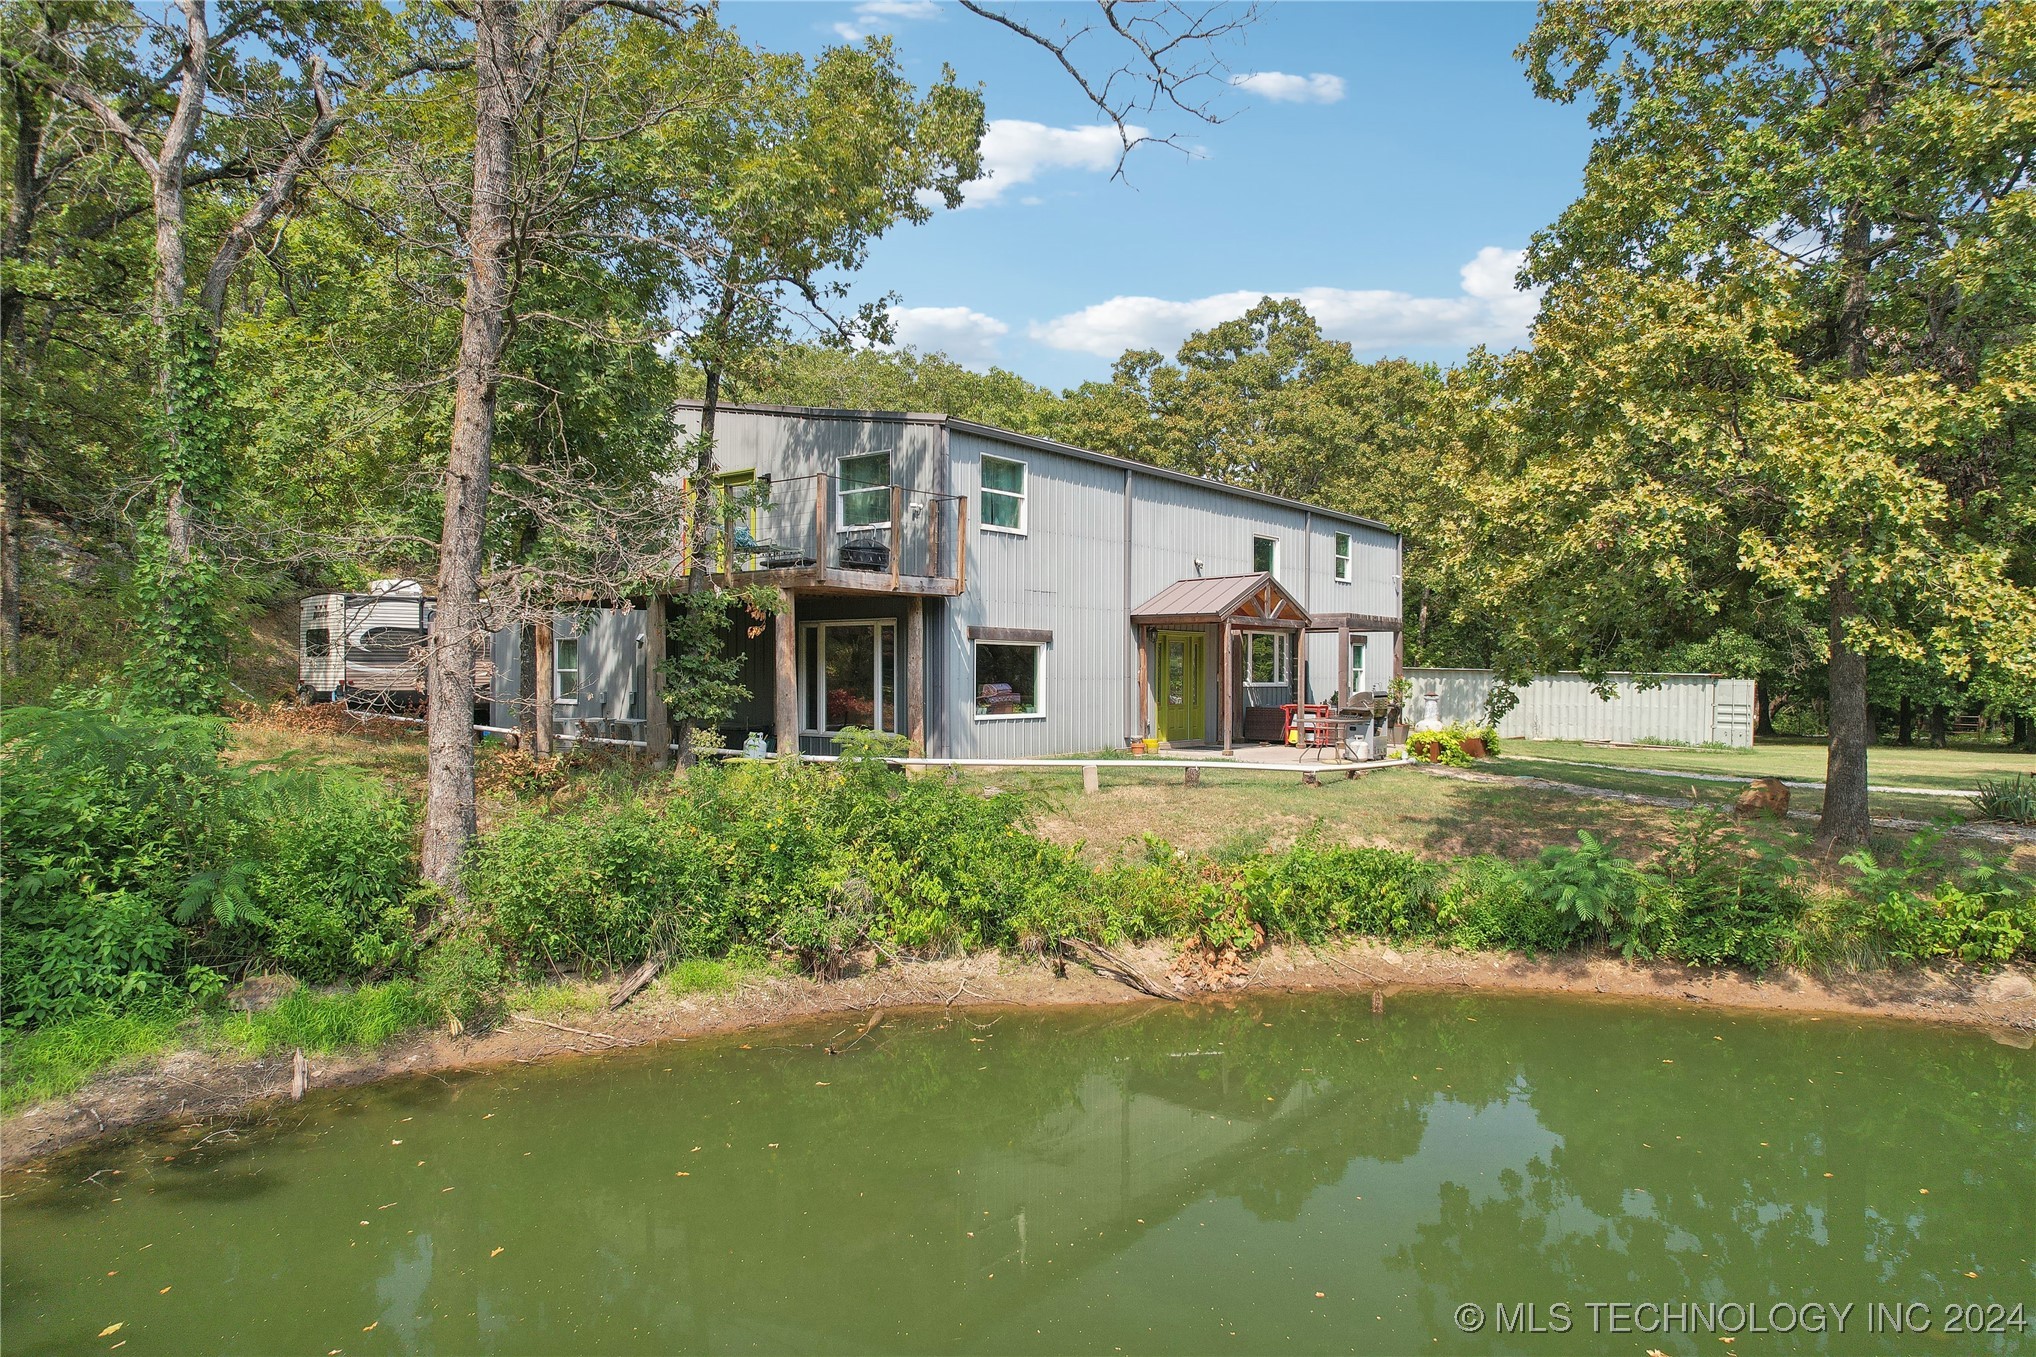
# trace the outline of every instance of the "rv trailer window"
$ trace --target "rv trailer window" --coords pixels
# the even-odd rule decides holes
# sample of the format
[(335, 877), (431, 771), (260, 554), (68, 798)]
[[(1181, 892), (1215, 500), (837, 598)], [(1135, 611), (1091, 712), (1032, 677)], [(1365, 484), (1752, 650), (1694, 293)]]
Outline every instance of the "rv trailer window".
[(331, 633), (328, 627), (306, 629), (304, 641), (305, 653), (307, 657), (316, 659), (329, 657), (331, 653)]

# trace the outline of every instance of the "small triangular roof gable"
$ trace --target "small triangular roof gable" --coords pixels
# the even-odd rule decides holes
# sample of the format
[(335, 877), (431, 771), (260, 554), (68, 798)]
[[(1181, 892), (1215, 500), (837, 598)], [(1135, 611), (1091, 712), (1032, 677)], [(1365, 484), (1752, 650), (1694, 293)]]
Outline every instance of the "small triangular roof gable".
[(1207, 624), (1228, 620), (1239, 625), (1286, 629), (1308, 627), (1311, 619), (1291, 593), (1267, 571), (1244, 575), (1186, 578), (1169, 585), (1130, 614), (1134, 624)]

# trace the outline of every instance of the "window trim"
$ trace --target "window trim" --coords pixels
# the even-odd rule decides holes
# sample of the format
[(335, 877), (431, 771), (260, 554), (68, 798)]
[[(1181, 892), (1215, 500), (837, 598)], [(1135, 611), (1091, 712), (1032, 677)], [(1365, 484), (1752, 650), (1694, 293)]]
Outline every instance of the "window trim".
[[(893, 668), (902, 671), (898, 648), (901, 637), (901, 618), (879, 616), (858, 618), (829, 618), (799, 623), (795, 681), (800, 737), (833, 740), (844, 727), (831, 730), (807, 726), (813, 695), (807, 683), (815, 641), (818, 645), (820, 673), (825, 674), (825, 630), (829, 628), (874, 628), (872, 694), (877, 730), (890, 734), (903, 733), (902, 710), (907, 701), (902, 673), (892, 672), (892, 708), (884, 707), (883, 628), (893, 628)], [(824, 692), (820, 696), (820, 718), (826, 720)], [(882, 723), (887, 714), (899, 729), (885, 728)]]
[[(1244, 669), (1246, 686), (1261, 687), (1291, 685), (1294, 680), (1292, 664), (1293, 656), (1288, 634), (1284, 632), (1251, 630), (1240, 633), (1245, 637)], [(1274, 659), (1274, 677), (1262, 680), (1252, 677), (1253, 647), (1255, 637), (1271, 637), (1275, 643), (1272, 652)]]
[[(554, 706), (576, 705), (580, 699), (580, 680), (583, 670), (579, 648), (580, 636), (553, 636), (552, 669), (552, 692)], [(574, 663), (571, 667), (562, 666), (559, 662), (562, 648), (569, 645), (573, 648)], [(567, 696), (560, 677), (562, 673), (571, 673), (573, 677), (573, 690), (571, 696)]]
[[(1277, 580), (1281, 578), (1281, 541), (1278, 536), (1267, 534), (1253, 534), (1252, 547), (1253, 556), (1252, 567), (1254, 573), (1267, 573)], [(1270, 569), (1262, 572), (1257, 565), (1258, 547), (1260, 543), (1270, 543), (1272, 547), (1272, 557)]]
[[(970, 644), (970, 704), (973, 720), (978, 722), (1041, 721), (1046, 719), (1043, 678), (1044, 651), (1050, 643), (1037, 641), (1028, 642), (972, 640)], [(1030, 649), (1034, 655), (1035, 710), (1031, 712), (996, 714), (987, 714), (974, 711), (978, 700), (972, 695), (980, 692), (980, 649), (985, 645), (1003, 648)]]
[(1353, 636), (1350, 643), (1350, 670), (1345, 676), (1348, 696), (1370, 691), (1370, 687), (1365, 681), (1367, 674), (1365, 665), (1368, 647), (1367, 638), (1360, 636)]
[[(996, 461), (1020, 467), (1022, 488), (1017, 492), (990, 488), (978, 467), (979, 502), (978, 506), (979, 526), (984, 532), (1023, 537), (1029, 536), (1029, 492), (1030, 486), (1029, 463), (1019, 458), (984, 453), (981, 462)], [(990, 523), (982, 512), (991, 495), (1018, 500), (1018, 523), (1015, 528)]]
[(1333, 536), (1334, 568), (1334, 579), (1336, 583), (1348, 584), (1353, 582), (1353, 547), (1352, 534), (1345, 532), (1336, 532)]
[[(886, 490), (896, 484), (895, 450), (873, 450), (837, 458), (834, 478), (835, 498), (835, 524), (837, 535), (888, 529), (892, 526), (889, 511), (889, 499), (885, 500), (884, 517), (879, 521), (851, 525), (846, 522), (846, 495)], [(860, 484), (854, 489), (846, 488), (844, 470), (847, 463), (877, 457), (886, 459), (886, 480), (880, 485)]]

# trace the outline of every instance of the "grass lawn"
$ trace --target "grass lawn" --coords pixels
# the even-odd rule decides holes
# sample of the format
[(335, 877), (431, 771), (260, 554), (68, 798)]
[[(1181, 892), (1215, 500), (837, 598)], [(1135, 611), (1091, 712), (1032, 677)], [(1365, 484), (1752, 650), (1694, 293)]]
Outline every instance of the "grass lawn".
[[(1514, 756), (1524, 742), (1511, 742), (1504, 757), (1479, 762), (1479, 770), (1516, 776), (1541, 778), (1614, 791), (1678, 798), (1727, 809), (1744, 787), (1742, 783), (1709, 781), (1600, 763), (1560, 762)], [(1947, 818), (1963, 821), (1973, 809), (1965, 798), (1876, 792), (1868, 796), (1872, 815), (1931, 821)], [(1822, 811), (1823, 793), (1819, 789), (1791, 788), (1790, 809), (1815, 813)]]
[[(1616, 747), (1561, 740), (1506, 740), (1504, 751), (1522, 765), (1530, 758), (1621, 767), (1700, 772), (1736, 777), (1774, 776), (1789, 780), (1823, 781), (1827, 755), (1823, 741), (1781, 738), (1759, 741), (1752, 750), (1661, 746)], [(2036, 755), (2018, 752), (1999, 742), (1980, 743), (1967, 741), (1942, 750), (1917, 747), (1875, 746), (1868, 751), (1869, 781), (1878, 785), (1971, 791), (1977, 779), (2036, 773)], [(1568, 773), (1542, 773), (1575, 781)], [(1506, 771), (1529, 771), (1521, 765)]]
[[(1490, 852), (1514, 860), (1531, 859), (1545, 846), (1574, 843), (1577, 830), (1588, 829), (1623, 854), (1644, 859), (1668, 841), (1672, 819), (1669, 810), (1595, 800), (1561, 792), (1437, 776), (1412, 767), (1375, 771), (1351, 780), (1327, 777), (1320, 787), (1307, 787), (1293, 777), (1205, 768), (1200, 787), (1186, 788), (1179, 769), (1140, 768), (1134, 761), (1101, 764), (1099, 794), (1082, 794), (1079, 769), (968, 769), (969, 783), (1044, 794), (1037, 830), (1052, 841), (1080, 845), (1097, 862), (1139, 853), (1148, 834), (1196, 851), (1238, 856), (1285, 847), (1312, 830), (1332, 842), (1391, 847), (1435, 858)], [(1761, 826), (1757, 832), (1800, 852), (1809, 846), (1810, 826), (1795, 823)]]

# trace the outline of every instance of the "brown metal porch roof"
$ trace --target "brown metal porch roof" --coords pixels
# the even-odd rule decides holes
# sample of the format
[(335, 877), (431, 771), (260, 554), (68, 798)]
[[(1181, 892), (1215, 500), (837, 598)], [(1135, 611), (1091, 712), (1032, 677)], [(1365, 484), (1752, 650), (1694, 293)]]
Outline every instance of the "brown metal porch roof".
[(1139, 625), (1172, 623), (1205, 624), (1227, 620), (1248, 625), (1283, 628), (1307, 628), (1312, 620), (1295, 598), (1268, 572), (1178, 580), (1132, 611), (1131, 620)]

